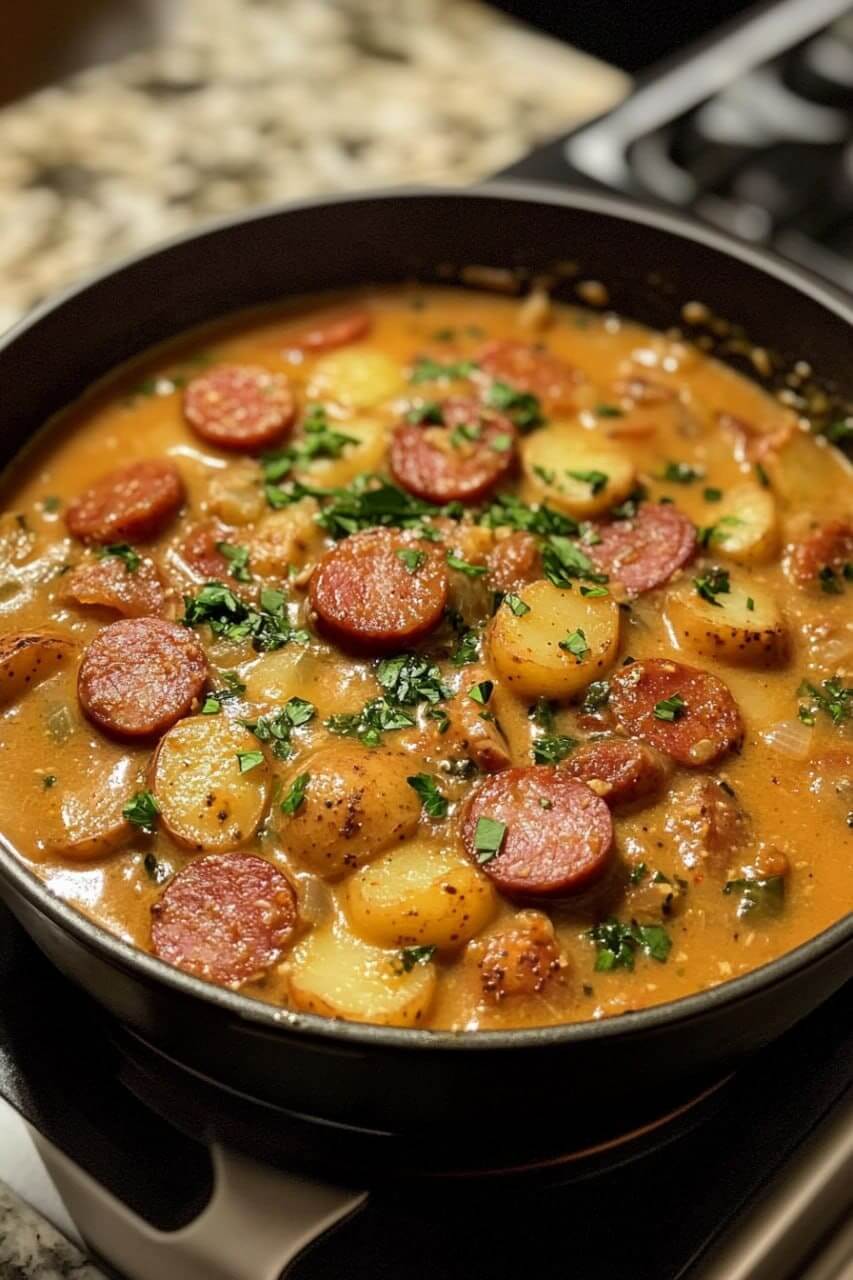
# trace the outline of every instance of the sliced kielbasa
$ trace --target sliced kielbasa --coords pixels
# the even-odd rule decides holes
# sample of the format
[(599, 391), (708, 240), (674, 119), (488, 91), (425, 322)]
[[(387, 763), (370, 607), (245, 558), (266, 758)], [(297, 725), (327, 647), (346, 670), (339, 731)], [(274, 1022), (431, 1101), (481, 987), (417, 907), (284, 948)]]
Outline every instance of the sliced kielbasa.
[(443, 425), (419, 425), (407, 422), (399, 423), (393, 434), (390, 450), (390, 465), (393, 475), (404, 488), (424, 500), (439, 504), (452, 501), (480, 501), (513, 469), (516, 458), (516, 429), (507, 417), (473, 399), (455, 398), (444, 402), (441, 408)]
[(298, 918), (295, 893), (286, 877), (265, 859), (251, 854), (232, 853), (197, 857), (174, 877), (152, 909), (151, 937), (154, 954), (166, 962), (207, 981), (233, 988), (258, 978), (277, 961), (292, 935)]
[(635, 517), (597, 525), (598, 542), (586, 548), (590, 557), (598, 568), (620, 583), (628, 594), (632, 596), (666, 583), (675, 572), (689, 562), (697, 548), (694, 525), (674, 505), (645, 503), (640, 507)]
[(396, 650), (424, 637), (440, 623), (448, 596), (448, 580), (443, 550), (434, 543), (392, 529), (372, 529), (349, 536), (321, 558), (310, 580), (309, 597), (322, 631), (344, 648), (378, 653)]
[(103, 558), (81, 562), (62, 580), (61, 598), (77, 605), (110, 609), (126, 617), (156, 616), (162, 613), (165, 603), (165, 593), (157, 568), (150, 559), (143, 558), (132, 572), (121, 558), (110, 555)]
[(511, 534), (497, 542), (487, 557), (488, 576), (487, 580), (491, 589), (505, 594), (514, 592), (543, 576), (542, 560), (538, 542), (532, 534), (518, 531)]
[(551, 765), (507, 769), (486, 779), (471, 796), (463, 820), (463, 838), (467, 852), (502, 892), (516, 896), (559, 896), (583, 889), (606, 869), (611, 854), (613, 831), (609, 808), (590, 788)]
[(287, 380), (284, 376), (256, 366), (222, 365), (200, 374), (187, 385), (184, 398), (184, 414), (191, 427), (207, 442), (224, 449), (251, 452), (260, 451), (280, 442), (292, 425), (295, 412), (295, 402)]
[(669, 761), (648, 745), (635, 739), (605, 738), (585, 743), (578, 747), (561, 766), (569, 775), (585, 783), (612, 807), (634, 803), (654, 796), (660, 792), (672, 771)]
[(514, 340), (494, 340), (482, 348), (475, 359), (480, 370), (493, 380), (505, 383), (519, 391), (533, 393), (552, 409), (569, 409), (574, 406), (575, 392), (581, 378), (577, 371), (540, 347)]
[(788, 561), (790, 575), (799, 586), (818, 585), (822, 571), (828, 570), (834, 575), (843, 573), (846, 565), (853, 563), (853, 522), (838, 519), (827, 522), (792, 547)]
[(685, 867), (692, 871), (706, 870), (721, 877), (729, 867), (737, 864), (751, 836), (749, 819), (729, 789), (725, 790), (718, 780), (711, 776), (691, 779), (673, 794), (665, 825), (667, 832), (673, 836), (678, 853)]
[(103, 628), (90, 643), (83, 656), (78, 677), (78, 696), (84, 713), (103, 731), (123, 737), (147, 737), (163, 733), (189, 711), (203, 689), (208, 672), (205, 654), (194, 635), (182, 627), (158, 618), (145, 617), (118, 621)]
[(355, 311), (321, 314), (308, 321), (304, 328), (286, 336), (285, 343), (288, 348), (316, 353), (335, 349), (359, 340), (368, 334), (372, 326), (372, 320), (368, 311), (356, 310)]
[(179, 472), (173, 464), (161, 459), (147, 459), (107, 473), (69, 505), (66, 514), (66, 523), (70, 533), (84, 542), (104, 543), (135, 542), (156, 536), (179, 508), (185, 499), (185, 489)]
[(728, 687), (713, 674), (667, 659), (646, 659), (623, 668), (611, 678), (610, 705), (622, 730), (629, 735), (639, 737), (685, 766), (702, 766), (714, 763), (743, 740), (744, 728), (738, 707)]
[(227, 581), (231, 572), (231, 564), (219, 548), (218, 543), (231, 540), (227, 535), (228, 531), (214, 522), (196, 526), (190, 530), (178, 548), (178, 554), (186, 566), (200, 581)]

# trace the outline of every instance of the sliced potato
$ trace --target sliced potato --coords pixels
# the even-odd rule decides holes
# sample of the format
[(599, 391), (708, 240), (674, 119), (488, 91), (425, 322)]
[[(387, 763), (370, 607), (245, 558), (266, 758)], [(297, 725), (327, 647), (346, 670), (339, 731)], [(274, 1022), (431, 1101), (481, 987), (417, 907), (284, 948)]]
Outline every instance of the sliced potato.
[(384, 465), (388, 439), (388, 427), (377, 419), (361, 417), (330, 424), (332, 429), (353, 438), (354, 442), (344, 446), (340, 458), (319, 458), (302, 467), (297, 468), (294, 473), (297, 479), (322, 487), (343, 487), (362, 474), (381, 471)]
[(211, 479), (208, 490), (207, 507), (210, 512), (223, 520), (226, 524), (238, 526), (249, 524), (261, 517), (266, 507), (260, 469), (257, 463), (248, 459), (243, 459), (229, 465)]
[(363, 346), (355, 346), (333, 352), (317, 360), (308, 388), (308, 400), (332, 400), (351, 408), (364, 409), (376, 406), (400, 393), (403, 387), (403, 372), (400, 366), (382, 351)]
[(488, 879), (463, 855), (426, 840), (414, 840), (385, 855), (350, 878), (345, 887), (347, 911), (350, 923), (356, 933), (377, 945), (392, 946), (430, 945), (443, 950), (459, 947), (480, 932), (494, 914), (496, 903), (494, 891)]
[(242, 672), (246, 687), (246, 697), (251, 703), (282, 704), (294, 696), (305, 697), (306, 667), (311, 664), (311, 656), (305, 646), (290, 644), (283, 648), (266, 653)]
[(525, 475), (541, 499), (578, 518), (592, 517), (622, 501), (634, 488), (636, 473), (633, 464), (621, 451), (599, 440), (589, 432), (562, 425), (557, 424), (533, 433), (522, 443), (522, 463)]
[(263, 577), (287, 578), (290, 566), (303, 567), (315, 546), (319, 545), (318, 528), (313, 519), (318, 507), (314, 499), (306, 498), (293, 505), (262, 516), (246, 540), (249, 553), (249, 562), (252, 572)]
[(615, 659), (619, 644), (620, 612), (612, 596), (582, 597), (578, 589), (560, 589), (547, 580), (539, 580), (525, 587), (518, 593), (529, 611), (519, 616), (508, 608), (499, 608), (487, 635), (492, 666), (512, 692), (523, 697), (570, 698), (602, 675)]
[(222, 852), (237, 848), (254, 834), (265, 812), (269, 788), (269, 769), (265, 760), (242, 773), (238, 755), (259, 751), (259, 744), (250, 732), (237, 723), (221, 715), (190, 717), (178, 722), (162, 739), (152, 762), (152, 788), (159, 806), (162, 823), (175, 840), (197, 851)]
[(398, 952), (375, 947), (355, 937), (339, 923), (333, 926), (314, 930), (294, 948), (287, 969), (290, 997), (296, 1007), (307, 1012), (355, 1021), (402, 1026), (416, 1026), (427, 1012), (435, 991), (436, 976), (433, 964), (418, 961), (406, 969)]
[(309, 774), (304, 799), (294, 814), (280, 813), (279, 834), (286, 851), (318, 874), (331, 879), (368, 862), (389, 847), (412, 836), (420, 819), (420, 800), (405, 780), (412, 772), (411, 762), (403, 754), (344, 741), (322, 749), (306, 761), (301, 761), (283, 777), (283, 792), (286, 796), (299, 775)]
[(86, 861), (101, 858), (121, 848), (131, 837), (132, 829), (121, 811), (134, 792), (133, 775), (136, 765), (128, 756), (118, 759), (108, 772), (102, 766), (82, 779), (76, 778), (68, 788), (62, 783), (44, 795), (45, 819), (41, 825), (44, 851), (75, 861)]
[(666, 603), (665, 616), (678, 645), (699, 654), (737, 665), (766, 665), (783, 663), (789, 654), (789, 631), (775, 598), (771, 592), (751, 582), (748, 577), (731, 574), (729, 591), (715, 595), (716, 605), (700, 596), (693, 585), (683, 587), (669, 597)]
[(47, 631), (9, 632), (0, 638), (0, 707), (7, 705), (66, 666), (71, 658), (75, 648), (68, 638), (60, 634)]
[(754, 484), (748, 483), (735, 487), (726, 493), (723, 500), (715, 509), (716, 518), (710, 540), (710, 545), (714, 551), (742, 564), (761, 563), (773, 558), (779, 548), (779, 531), (775, 500), (769, 490)]

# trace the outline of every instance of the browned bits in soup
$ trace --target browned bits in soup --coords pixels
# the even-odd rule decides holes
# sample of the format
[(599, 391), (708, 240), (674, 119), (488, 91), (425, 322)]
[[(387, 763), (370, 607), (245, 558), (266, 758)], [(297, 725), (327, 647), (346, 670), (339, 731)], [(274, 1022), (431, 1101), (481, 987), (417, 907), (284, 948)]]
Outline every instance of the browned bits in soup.
[(756, 384), (687, 345), (620, 319), (553, 303), (540, 288), (524, 300), (466, 290), (403, 287), (311, 299), (227, 320), (143, 357), (73, 405), (6, 477), (0, 526), (0, 768), (0, 828), (47, 886), (97, 922), (197, 979), (302, 1013), (408, 1028), (507, 1029), (614, 1016), (705, 990), (763, 965), (822, 931), (853, 906), (848, 856), (853, 832), (853, 470), (845, 456)]

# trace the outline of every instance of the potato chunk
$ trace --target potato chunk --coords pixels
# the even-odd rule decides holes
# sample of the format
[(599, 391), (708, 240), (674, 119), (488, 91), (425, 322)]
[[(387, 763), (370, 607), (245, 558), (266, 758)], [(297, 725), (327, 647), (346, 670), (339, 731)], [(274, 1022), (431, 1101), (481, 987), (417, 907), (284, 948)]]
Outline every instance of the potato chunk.
[(196, 851), (223, 852), (237, 848), (254, 834), (266, 810), (269, 786), (269, 769), (265, 760), (255, 764), (251, 755), (260, 749), (257, 740), (242, 726), (220, 715), (190, 717), (180, 721), (162, 738), (152, 763), (152, 787), (159, 806), (163, 825), (174, 839)]
[(399, 952), (379, 948), (362, 941), (339, 924), (312, 931), (294, 950), (287, 969), (290, 997), (296, 1007), (307, 1012), (356, 1021), (402, 1026), (415, 1026), (426, 1014), (434, 994), (436, 979), (434, 965), (420, 960), (408, 966)]
[(333, 400), (345, 406), (357, 409), (366, 409), (379, 405), (402, 391), (403, 380), (401, 367), (382, 351), (362, 346), (335, 351), (316, 361), (307, 396), (312, 400)]
[(499, 609), (489, 629), (488, 642), (492, 665), (511, 691), (522, 697), (568, 699), (599, 677), (615, 659), (619, 641), (620, 613), (612, 596), (584, 597), (576, 590), (563, 590), (544, 579), (526, 586), (518, 593), (529, 611), (519, 616), (508, 608)]
[(634, 486), (636, 475), (634, 466), (625, 455), (587, 432), (562, 425), (555, 425), (533, 433), (522, 443), (522, 462), (525, 475), (541, 499), (578, 518), (588, 518), (603, 512), (626, 497)]
[(280, 814), (280, 837), (286, 850), (311, 870), (330, 879), (363, 865), (391, 846), (412, 836), (420, 819), (420, 800), (405, 780), (412, 771), (411, 762), (400, 753), (349, 742), (324, 748), (291, 770), (282, 780), (286, 796), (298, 775), (309, 774), (304, 798), (294, 814)]
[(352, 877), (346, 885), (346, 903), (350, 924), (359, 935), (378, 945), (391, 946), (431, 945), (441, 949), (453, 949), (473, 938), (488, 922), (495, 910), (495, 893), (488, 879), (460, 854), (423, 840), (414, 840), (387, 854)]
[(75, 650), (72, 642), (61, 634), (45, 631), (13, 632), (0, 637), (0, 707), (7, 705), (66, 666)]
[(665, 609), (665, 618), (680, 647), (736, 665), (779, 665), (787, 659), (790, 646), (789, 631), (776, 600), (771, 592), (751, 582), (748, 577), (729, 575), (729, 591), (714, 594), (715, 605), (700, 595), (694, 585), (683, 587), (668, 598)]
[(250, 702), (275, 705), (284, 703), (294, 696), (305, 697), (306, 670), (311, 664), (311, 656), (305, 647), (293, 643), (280, 649), (267, 652), (242, 671), (246, 687), (246, 697)]
[(747, 483), (737, 486), (726, 493), (722, 502), (716, 509), (717, 517), (710, 538), (710, 546), (715, 551), (738, 563), (747, 564), (766, 562), (776, 554), (779, 544), (779, 532), (775, 501), (769, 490), (756, 485)]
[(84, 762), (89, 767), (67, 785), (62, 782), (44, 793), (42, 803), (44, 812), (40, 825), (44, 852), (75, 861), (88, 861), (101, 858), (117, 850), (130, 839), (132, 829), (121, 811), (134, 792), (134, 762), (125, 755), (111, 760), (112, 751), (99, 750), (91, 753)]
[(294, 472), (296, 478), (310, 484), (322, 487), (344, 487), (361, 474), (383, 471), (388, 440), (388, 429), (379, 419), (360, 417), (343, 421), (334, 421), (330, 423), (332, 429), (352, 438), (353, 442), (345, 445), (338, 458), (318, 458), (305, 465), (297, 467)]
[(313, 517), (317, 510), (316, 500), (306, 497), (299, 502), (282, 510), (265, 514), (259, 521), (246, 540), (249, 552), (249, 564), (252, 572), (263, 577), (286, 578), (291, 565), (302, 568), (310, 554), (313, 546), (319, 543), (318, 530)]

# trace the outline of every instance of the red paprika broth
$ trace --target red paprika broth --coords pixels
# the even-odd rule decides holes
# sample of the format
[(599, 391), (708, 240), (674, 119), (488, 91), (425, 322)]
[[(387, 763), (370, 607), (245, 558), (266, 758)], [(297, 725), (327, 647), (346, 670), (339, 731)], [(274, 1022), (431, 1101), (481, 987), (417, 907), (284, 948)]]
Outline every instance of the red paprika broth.
[(7, 476), (0, 530), (2, 828), (50, 889), (111, 931), (189, 972), (290, 1008), (405, 1026), (499, 1028), (599, 1018), (696, 993), (759, 966), (818, 933), (850, 909), (853, 796), (853, 477), (847, 460), (760, 388), (692, 348), (613, 317), (448, 289), (397, 290), (319, 301), (193, 335), (120, 373), (67, 412)]

